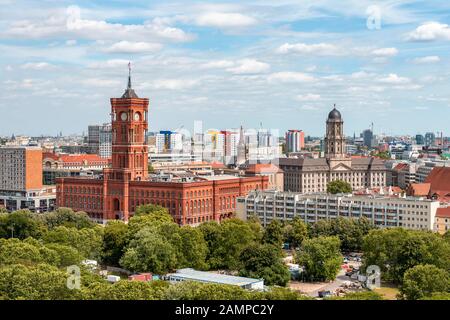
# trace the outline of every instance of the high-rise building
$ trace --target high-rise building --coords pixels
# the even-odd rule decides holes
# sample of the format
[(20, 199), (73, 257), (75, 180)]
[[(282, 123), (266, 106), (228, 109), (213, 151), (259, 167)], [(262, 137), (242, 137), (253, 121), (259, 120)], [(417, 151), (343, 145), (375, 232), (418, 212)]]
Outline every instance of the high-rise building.
[(2, 147), (0, 150), (0, 190), (19, 191), (23, 191), (38, 190), (42, 188), (42, 149), (37, 147)]
[(305, 146), (305, 136), (303, 131), (301, 130), (289, 130), (287, 131), (285, 136), (286, 142), (286, 150), (288, 153), (291, 152), (300, 152)]
[(424, 145), (425, 143), (425, 139), (423, 135), (419, 134), (417, 134), (415, 138), (417, 146), (418, 145)]
[(99, 155), (104, 158), (110, 158), (112, 153), (112, 133), (111, 124), (106, 123), (102, 125), (88, 125), (88, 145), (91, 152)]
[(183, 136), (179, 133), (173, 131), (167, 130), (163, 130), (156, 134), (156, 149), (157, 153), (176, 152), (180, 152), (183, 148)]
[(28, 209), (34, 212), (46, 212), (54, 209), (56, 195), (54, 187), (43, 187), (42, 160), (42, 149), (37, 147), (2, 147), (0, 150), (0, 207), (7, 209), (9, 211), (13, 211), (21, 209)]
[(98, 155), (103, 158), (111, 158), (112, 154), (112, 129), (110, 124), (105, 124), (100, 127), (99, 134), (99, 148)]
[(225, 135), (219, 131), (209, 130), (203, 136), (204, 140), (203, 159), (207, 161), (218, 161), (223, 162), (224, 158), (225, 146)]
[(374, 139), (372, 130), (371, 129), (367, 129), (362, 132), (362, 136), (364, 143), (363, 141), (365, 147), (372, 148), (373, 146), (373, 139)]
[(425, 146), (433, 146), (435, 144), (435, 140), (436, 138), (434, 133), (432, 132), (427, 132), (425, 135), (425, 137), (424, 142)]

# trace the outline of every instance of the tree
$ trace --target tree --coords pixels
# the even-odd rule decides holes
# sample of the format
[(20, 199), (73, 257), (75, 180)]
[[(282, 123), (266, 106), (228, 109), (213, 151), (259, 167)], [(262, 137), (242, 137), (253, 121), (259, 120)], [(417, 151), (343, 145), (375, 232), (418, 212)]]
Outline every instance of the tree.
[(45, 226), (42, 222), (35, 218), (35, 214), (28, 210), (20, 210), (7, 214), (1, 214), (0, 219), (0, 238), (15, 238), (24, 239), (28, 237), (40, 238), (46, 230)]
[(218, 248), (221, 235), (221, 226), (215, 221), (207, 221), (209, 222), (202, 223), (198, 228), (202, 233), (208, 249), (206, 257), (206, 262), (209, 266), (213, 268), (217, 268), (217, 266), (222, 265), (222, 258), (219, 253), (219, 248)]
[(35, 300), (59, 300), (72, 299), (76, 298), (77, 290), (70, 290), (67, 286), (67, 279), (68, 275), (64, 272), (53, 266), (46, 264), (39, 264), (32, 266), (26, 266), (19, 264), (0, 267), (0, 295), (6, 299)]
[(163, 236), (151, 228), (147, 227), (139, 231), (136, 235), (130, 242), (124, 254), (120, 260), (120, 265), (127, 269), (136, 272), (150, 272), (158, 274), (162, 274), (177, 268), (178, 264), (177, 255), (177, 249)]
[(169, 300), (247, 300), (252, 299), (252, 293), (238, 286), (221, 284), (207, 283), (202, 283), (190, 281), (184, 281), (170, 286), (166, 292), (164, 299)]
[(232, 270), (237, 270), (239, 267), (239, 256), (243, 249), (256, 240), (257, 236), (249, 225), (245, 222), (238, 219), (227, 219), (220, 224), (214, 242), (207, 241), (211, 239), (206, 238), (211, 255), (211, 260), (208, 262), (211, 268), (222, 268)]
[(378, 265), (381, 269), (383, 279), (397, 283), (402, 283), (405, 271), (419, 264), (432, 264), (439, 268), (446, 270), (450, 270), (450, 244), (437, 234), (432, 232), (424, 231), (408, 230), (401, 228), (393, 228), (391, 229), (379, 229), (371, 230), (368, 235), (364, 237), (363, 245), (364, 263), (362, 267), (364, 269), (370, 265)]
[(199, 269), (203, 270), (207, 269), (206, 258), (208, 251), (208, 247), (202, 233), (199, 229), (188, 226), (184, 226), (179, 229), (181, 240), (181, 251), (183, 254), (182, 258), (180, 262), (180, 267), (190, 267), (195, 269)]
[(431, 296), (424, 297), (419, 299), (420, 300), (450, 300), (450, 292), (444, 292), (446, 293), (440, 292), (434, 292), (436, 293), (432, 293)]
[(49, 230), (58, 226), (73, 227), (78, 229), (87, 228), (92, 228), (96, 225), (89, 217), (86, 212), (81, 211), (75, 212), (69, 208), (58, 208), (56, 211), (48, 213), (44, 215), (39, 216), (47, 226)]
[(135, 214), (129, 221), (128, 225), (129, 233), (129, 237), (132, 238), (140, 230), (146, 227), (152, 227), (158, 224), (163, 223), (170, 223), (175, 224), (173, 219), (171, 215), (169, 214), (167, 209), (157, 205), (148, 204), (146, 205), (137, 206)]
[(126, 246), (130, 240), (128, 232), (128, 225), (120, 221), (116, 220), (112, 220), (107, 223), (104, 229), (102, 251), (102, 260), (105, 264), (115, 266), (119, 266), (119, 261), (123, 254)]
[(150, 215), (154, 220), (158, 220), (162, 222), (173, 222), (173, 218), (172, 217), (169, 213), (167, 209), (161, 206), (152, 204), (144, 204), (146, 205), (141, 205), (136, 208), (135, 212), (135, 216)]
[(28, 265), (40, 263), (47, 263), (53, 265), (59, 265), (60, 261), (59, 257), (56, 251), (47, 248), (40, 244), (37, 240), (30, 238), (24, 241), (14, 238), (8, 239), (0, 239), (0, 265), (4, 265), (23, 264)]
[(274, 245), (278, 247), (281, 247), (283, 243), (283, 228), (282, 224), (279, 220), (275, 219), (274, 219), (266, 226), (263, 237), (263, 242), (266, 243)]
[(242, 251), (239, 258), (243, 268), (239, 271), (241, 276), (261, 279), (264, 279), (266, 285), (274, 285), (285, 286), (290, 278), (290, 273), (287, 267), (281, 259), (282, 253), (280, 248), (269, 244), (255, 244), (250, 245)]
[(310, 226), (309, 231), (310, 237), (325, 236), (338, 236), (341, 241), (341, 250), (349, 251), (356, 250), (360, 250), (364, 236), (368, 234), (370, 230), (374, 229), (375, 227), (371, 221), (364, 217), (357, 219), (351, 219), (340, 217), (336, 219), (328, 220), (320, 220)]
[(73, 265), (79, 265), (82, 260), (83, 260), (83, 256), (74, 248), (70, 246), (62, 244), (56, 243), (51, 243), (46, 245), (45, 246), (45, 247), (56, 252), (56, 253), (59, 258), (59, 263), (56, 265), (59, 267), (65, 267)]
[(82, 299), (89, 300), (154, 300), (163, 298), (168, 287), (169, 287), (169, 283), (164, 281), (139, 282), (137, 281), (118, 281), (117, 283), (111, 284), (103, 282), (90, 283), (84, 288), (83, 288), (81, 293)]
[(283, 229), (284, 237), (285, 241), (291, 244), (295, 248), (300, 246), (303, 241), (307, 238), (308, 234), (308, 229), (306, 223), (298, 217), (295, 217), (292, 221), (284, 226), (284, 231)]
[(330, 182), (329, 182), (327, 186), (327, 192), (332, 194), (345, 193), (351, 193), (352, 191), (351, 185), (347, 182), (342, 180), (335, 180)]
[(410, 300), (416, 300), (432, 296), (433, 293), (444, 292), (450, 293), (450, 277), (448, 272), (433, 265), (418, 265), (409, 269), (405, 272), (402, 286), (400, 288), (400, 293), (402, 298)]
[(85, 228), (79, 230), (75, 228), (69, 228), (62, 226), (58, 226), (46, 233), (42, 238), (45, 243), (58, 243), (74, 247), (83, 257), (93, 259), (99, 259), (101, 255), (103, 227), (97, 226), (94, 228)]
[(340, 268), (342, 257), (340, 251), (340, 241), (338, 237), (316, 237), (318, 238), (308, 239), (303, 242), (301, 249), (297, 255), (296, 258), (297, 263), (304, 267), (306, 274), (310, 279), (319, 280), (334, 280)]

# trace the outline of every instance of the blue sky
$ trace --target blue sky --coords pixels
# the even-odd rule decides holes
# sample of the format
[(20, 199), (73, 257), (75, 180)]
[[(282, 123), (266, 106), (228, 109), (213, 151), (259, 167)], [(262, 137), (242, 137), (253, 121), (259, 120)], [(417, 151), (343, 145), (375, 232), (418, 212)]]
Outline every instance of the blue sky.
[[(350, 0), (210, 1), (52, 1), (0, 0), (0, 135), (23, 134), (71, 134), (86, 131), (89, 124), (108, 122), (109, 98), (120, 96), (126, 86), (128, 61), (132, 62), (134, 87), (140, 97), (150, 97), (149, 130), (174, 129), (182, 125), (191, 129), (195, 120), (202, 120), (205, 128), (259, 127), (261, 121), (264, 127), (281, 130), (302, 129), (311, 135), (323, 135), (326, 115), (335, 103), (344, 115), (346, 134), (359, 133), (373, 122), (376, 133), (395, 134), (414, 134), (427, 131), (442, 131), (449, 136), (450, 100), (450, 3), (444, 0), (422, 1), (387, 0), (383, 1)], [(368, 19), (376, 24), (367, 24)]]

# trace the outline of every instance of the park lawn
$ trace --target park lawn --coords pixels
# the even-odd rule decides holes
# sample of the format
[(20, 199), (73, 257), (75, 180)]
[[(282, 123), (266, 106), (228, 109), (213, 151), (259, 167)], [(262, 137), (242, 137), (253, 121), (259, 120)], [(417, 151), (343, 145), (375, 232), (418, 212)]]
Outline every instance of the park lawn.
[(377, 293), (382, 295), (384, 299), (390, 300), (394, 300), (398, 299), (396, 297), (399, 292), (399, 289), (395, 286), (391, 284), (385, 284), (382, 284), (380, 288), (376, 288), (372, 290)]

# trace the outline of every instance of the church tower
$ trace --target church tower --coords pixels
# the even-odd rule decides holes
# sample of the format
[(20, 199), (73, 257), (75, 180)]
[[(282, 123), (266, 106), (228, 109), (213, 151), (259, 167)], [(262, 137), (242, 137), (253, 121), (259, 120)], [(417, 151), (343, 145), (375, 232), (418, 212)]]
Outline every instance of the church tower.
[(240, 129), (240, 133), (239, 140), (237, 147), (237, 155), (236, 166), (238, 167), (246, 162), (246, 152), (245, 139), (243, 127), (241, 125)]
[(330, 112), (326, 121), (326, 134), (324, 142), (325, 146), (325, 156), (328, 160), (333, 159), (342, 159), (346, 157), (345, 142), (345, 137), (343, 129), (343, 121), (340, 113), (334, 105), (334, 109)]

